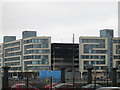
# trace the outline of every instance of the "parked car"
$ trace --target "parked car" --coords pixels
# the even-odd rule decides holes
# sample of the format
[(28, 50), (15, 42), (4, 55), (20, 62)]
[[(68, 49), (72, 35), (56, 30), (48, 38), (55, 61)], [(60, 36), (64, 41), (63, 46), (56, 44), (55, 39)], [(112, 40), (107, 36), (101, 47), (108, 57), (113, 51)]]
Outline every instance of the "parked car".
[(95, 90), (120, 90), (120, 87), (102, 87), (97, 89)]
[(12, 78), (14, 79), (18, 79), (18, 76), (13, 76)]
[[(101, 85), (97, 84), (89, 84), (81, 87), (85, 89), (92, 88), (98, 88), (103, 87)], [(96, 85), (96, 86), (95, 87), (95, 85)]]
[(47, 90), (58, 84), (59, 83), (51, 83), (53, 84), (49, 84), (44, 87), (46, 90)]
[(73, 90), (74, 87), (73, 84), (63, 83), (59, 83), (61, 84), (58, 84), (52, 87), (52, 90)]
[(40, 90), (29, 85), (27, 89), (27, 85), (25, 84), (16, 84), (12, 86), (11, 89), (12, 90)]

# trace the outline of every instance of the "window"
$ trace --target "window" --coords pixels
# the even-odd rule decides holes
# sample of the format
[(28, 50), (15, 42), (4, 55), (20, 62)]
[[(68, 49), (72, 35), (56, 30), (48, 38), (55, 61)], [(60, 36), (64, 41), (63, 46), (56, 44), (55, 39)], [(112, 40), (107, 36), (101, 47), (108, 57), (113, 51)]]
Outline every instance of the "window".
[(120, 54), (120, 50), (116, 50), (116, 54)]
[(96, 61), (91, 61), (91, 64), (96, 64)]
[(92, 64), (105, 64), (105, 61), (91, 61)]
[(104, 48), (106, 46), (104, 45), (94, 45), (90, 44), (92, 45), (86, 44), (84, 46), (84, 53), (101, 53), (99, 54), (104, 53), (106, 53), (106, 50), (93, 50), (93, 48)]
[(11, 61), (20, 60), (20, 57), (15, 57), (11, 58), (6, 58), (5, 61)]
[(30, 55), (28, 56), (24, 56), (24, 59), (40, 59), (42, 61), (36, 63), (47, 64), (49, 64), (48, 57), (48, 55)]
[(20, 65), (20, 62), (14, 62), (10, 63), (5, 63), (5, 66), (13, 66)]
[(106, 66), (95, 66), (93, 67), (97, 70), (106, 70)]
[(32, 39), (28, 39), (30, 40), (24, 40), (24, 44), (28, 43), (32, 43)]
[(7, 53), (6, 52), (5, 57), (12, 56), (21, 55), (21, 52), (15, 52), (13, 53)]
[(120, 40), (113, 40), (113, 43), (120, 43)]
[(104, 43), (105, 41), (105, 39), (82, 39), (82, 41), (81, 39), (82, 43)]
[(6, 53), (11, 51), (15, 51), (20, 50), (20, 47), (17, 47), (13, 48), (5, 49), (5, 51)]
[(84, 61), (84, 64), (89, 64), (89, 61)]
[(35, 50), (29, 50), (25, 51), (25, 54), (32, 54), (30, 53), (35, 54), (50, 54), (50, 50), (40, 50), (42, 49), (38, 50), (39, 49)]
[(82, 55), (82, 59), (89, 59), (89, 55)]
[(28, 70), (49, 70), (51, 68), (48, 66), (28, 66), (28, 68), (27, 66)]
[(20, 45), (20, 42), (14, 42), (16, 43), (5, 44), (4, 46), (5, 48), (15, 46)]
[(8, 70), (14, 70), (14, 71), (18, 70), (22, 70), (21, 67), (12, 67)]
[(120, 59), (120, 56), (114, 56), (114, 59)]

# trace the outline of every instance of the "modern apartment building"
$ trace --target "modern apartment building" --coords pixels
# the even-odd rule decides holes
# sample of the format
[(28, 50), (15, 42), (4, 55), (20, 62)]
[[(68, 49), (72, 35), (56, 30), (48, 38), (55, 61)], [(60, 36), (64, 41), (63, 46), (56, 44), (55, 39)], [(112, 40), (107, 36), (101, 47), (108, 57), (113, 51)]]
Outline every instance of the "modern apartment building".
[(41, 70), (50, 70), (51, 68), (51, 37), (47, 37), (43, 36), (44, 37), (39, 37), (36, 35), (36, 31), (23, 31), (22, 35), (22, 39), (18, 40), (16, 40), (16, 36), (4, 36), (4, 41), (0, 46), (0, 52), (1, 50), (0, 56), (2, 65), (0, 66), (9, 66), (10, 68), (9, 73), (10, 71), (12, 75), (17, 75), (15, 74), (19, 75), (23, 73), (24, 72), (29, 72), (29, 73), (33, 72), (37, 72)]
[(120, 38), (113, 38), (113, 67), (118, 67), (118, 72), (120, 72)]
[(97, 76), (98, 77), (105, 76), (105, 74), (106, 70), (111, 71), (112, 68), (115, 67), (119, 66), (120, 62), (118, 59), (120, 59), (119, 56), (120, 58), (120, 48), (119, 50), (120, 46), (120, 39), (116, 38), (114, 38), (114, 34), (113, 30), (109, 29), (103, 29), (105, 30), (100, 30), (100, 37), (80, 37), (79, 40), (80, 44), (79, 42), (79, 52), (80, 50), (79, 55), (80, 55), (79, 58), (79, 69), (81, 73), (81, 79), (83, 75), (87, 72), (87, 68), (90, 66), (94, 67), (93, 68), (93, 72), (95, 72)]
[[(74, 68), (72, 67), (77, 68), (79, 68), (79, 44), (74, 44), (74, 49), (73, 48), (73, 43), (52, 43), (51, 46), (51, 52), (52, 50), (51, 54), (52, 60), (51, 58), (52, 64), (53, 71), (54, 70), (61, 70), (61, 68)], [(74, 51), (74, 55), (73, 56), (73, 51)]]

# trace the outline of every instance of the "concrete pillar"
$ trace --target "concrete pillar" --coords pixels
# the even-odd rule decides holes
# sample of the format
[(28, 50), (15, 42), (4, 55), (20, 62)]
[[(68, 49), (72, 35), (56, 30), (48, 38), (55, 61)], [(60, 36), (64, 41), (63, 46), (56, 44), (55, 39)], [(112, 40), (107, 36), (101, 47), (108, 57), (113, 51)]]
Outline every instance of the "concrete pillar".
[(112, 68), (112, 85), (113, 87), (117, 86), (117, 69), (119, 68)]
[(2, 72), (0, 72), (0, 90), (2, 90)]
[(87, 81), (88, 79), (87, 83), (89, 84), (92, 84), (92, 69), (94, 68), (90, 68), (86, 69), (88, 70), (88, 78)]
[(13, 76), (13, 71), (12, 73), (12, 78)]
[(65, 83), (65, 68), (61, 68), (61, 83)]
[(8, 69), (11, 67), (3, 67), (3, 81), (2, 86), (2, 90), (7, 90), (9, 86), (8, 83)]
[(82, 80), (83, 76), (83, 72), (80, 72), (80, 77)]

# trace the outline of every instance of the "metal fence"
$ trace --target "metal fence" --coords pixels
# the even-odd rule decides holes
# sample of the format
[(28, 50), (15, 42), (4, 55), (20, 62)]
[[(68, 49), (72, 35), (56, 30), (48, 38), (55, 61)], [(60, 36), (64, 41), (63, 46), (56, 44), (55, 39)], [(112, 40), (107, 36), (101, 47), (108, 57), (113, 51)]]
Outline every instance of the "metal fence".
[[(11, 87), (16, 84), (21, 84), (21, 83), (30, 85), (30, 86), (38, 88), (44, 88), (44, 86), (48, 85), (46, 84), (57, 83), (61, 83), (61, 80), (59, 78), (55, 78), (53, 79), (52, 77), (48, 78), (37, 78), (39, 77), (35, 78), (25, 77), (27, 78), (17, 79), (9, 78), (9, 87)], [(75, 81), (74, 79), (73, 81), (73, 76), (72, 72), (69, 72), (65, 73), (65, 81), (66, 83), (70, 83), (73, 84), (73, 82), (74, 80), (75, 85), (75, 87), (80, 88), (85, 85), (87, 84), (87, 78), (88, 80), (87, 76), (84, 76), (81, 80), (80, 75), (80, 73), (78, 72), (76, 72), (74, 77)], [(112, 86), (112, 82), (111, 79), (96, 78), (93, 77), (92, 79), (92, 83), (95, 84), (96, 84), (96, 83), (101, 85), (104, 86)], [(120, 86), (120, 80), (117, 80), (117, 85), (115, 86)]]
[(60, 83), (60, 80), (56, 78), (57, 79), (52, 80), (52, 78), (47, 78), (41, 79), (43, 78), (38, 78), (34, 79), (27, 77), (28, 78), (20, 79), (11, 79), (13, 78), (9, 79), (9, 87), (11, 87), (17, 84), (26, 84), (26, 85), (38, 88), (45, 88), (43, 87), (51, 83)]

